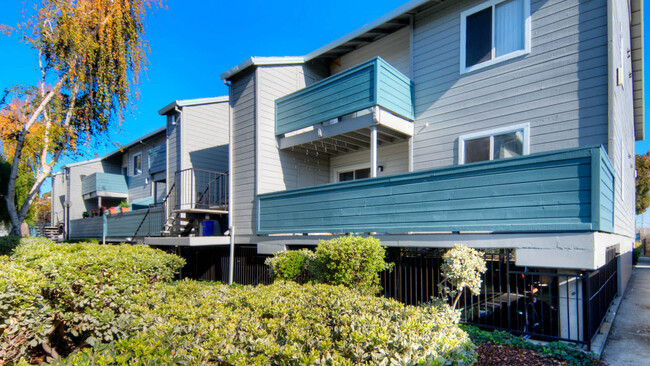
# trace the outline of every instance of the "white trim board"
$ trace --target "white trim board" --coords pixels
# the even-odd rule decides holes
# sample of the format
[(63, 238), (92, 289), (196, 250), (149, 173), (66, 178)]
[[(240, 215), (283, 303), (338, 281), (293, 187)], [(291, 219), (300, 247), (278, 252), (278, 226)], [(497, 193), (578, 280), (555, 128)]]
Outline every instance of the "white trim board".
[[(485, 130), (459, 136), (458, 150), (458, 158), (459, 165), (465, 164), (465, 141), (485, 137), (514, 132), (521, 130), (523, 131), (523, 155), (530, 155), (530, 123), (525, 123), (486, 130)], [(490, 160), (493, 160), (493, 143), (491, 138), (490, 149)]]

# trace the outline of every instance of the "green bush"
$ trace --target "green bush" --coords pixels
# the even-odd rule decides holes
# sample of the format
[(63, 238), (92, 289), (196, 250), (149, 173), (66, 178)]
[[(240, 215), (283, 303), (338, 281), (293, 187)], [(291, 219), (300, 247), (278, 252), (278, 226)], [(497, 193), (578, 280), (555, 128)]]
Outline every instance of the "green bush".
[(52, 320), (49, 314), (51, 310), (42, 296), (42, 290), (45, 284), (45, 278), (41, 273), (27, 268), (11, 260), (5, 256), (0, 256), (0, 310), (0, 365), (5, 360), (16, 360), (27, 355), (28, 348), (36, 346), (45, 341), (45, 335), (52, 325)]
[(286, 250), (275, 253), (274, 256), (266, 259), (265, 264), (269, 266), (272, 280), (293, 281), (301, 284), (307, 282), (313, 278), (312, 274), (314, 263), (316, 259), (316, 255), (311, 250), (305, 249), (299, 250)]
[(4, 237), (0, 237), (0, 256), (5, 255), (10, 255), (14, 249), (19, 243), (21, 238), (16, 236), (2, 236)]
[(65, 243), (72, 244), (82, 243), (99, 244), (99, 240), (94, 238), (85, 238), (83, 239), (71, 239), (65, 240)]
[(458, 314), (445, 309), (406, 306), (390, 299), (367, 296), (341, 286), (318, 284), (299, 285), (292, 282), (278, 282), (270, 286), (238, 287), (184, 281), (173, 284), (157, 284), (150, 292), (139, 295), (134, 310), (140, 317), (133, 327), (142, 331), (129, 338), (76, 353), (61, 363), (75, 365), (139, 364), (146, 365), (170, 364), (265, 365), (417, 365), (472, 364), (475, 359), (474, 346), (464, 332), (455, 324)]
[[(37, 301), (41, 307), (39, 311), (49, 319), (51, 326), (42, 326), (41, 318), (35, 318), (36, 332), (19, 324), (16, 329), (20, 332), (27, 332), (23, 342), (15, 344), (23, 355), (41, 352), (49, 356), (65, 355), (79, 348), (103, 342), (108, 342), (127, 335), (133, 317), (130, 311), (133, 296), (150, 288), (152, 284), (173, 279), (175, 272), (185, 263), (182, 258), (143, 246), (120, 245), (104, 246), (94, 244), (56, 244), (46, 239), (22, 239), (9, 261), (15, 269), (12, 276), (28, 278), (36, 273), (43, 281), (35, 281), (31, 288), (17, 286), (13, 298), (0, 297), (0, 308), (11, 306), (16, 298), (32, 299), (38, 293)], [(24, 321), (32, 321), (30, 317), (8, 313), (14, 318)], [(0, 334), (0, 343), (8, 342), (8, 333)], [(10, 283), (19, 283), (26, 279), (13, 279)], [(10, 318), (3, 316), (4, 324)]]
[(633, 252), (633, 265), (637, 265), (639, 259), (642, 254), (643, 250), (643, 248), (642, 244), (638, 246), (636, 246), (634, 247)]
[(385, 262), (385, 249), (380, 244), (378, 239), (371, 237), (364, 238), (359, 236), (346, 236), (326, 241), (321, 240), (316, 248), (316, 270), (315, 277), (321, 282), (333, 285), (343, 285), (360, 291), (367, 294), (376, 294), (381, 290), (379, 273), (393, 267)]

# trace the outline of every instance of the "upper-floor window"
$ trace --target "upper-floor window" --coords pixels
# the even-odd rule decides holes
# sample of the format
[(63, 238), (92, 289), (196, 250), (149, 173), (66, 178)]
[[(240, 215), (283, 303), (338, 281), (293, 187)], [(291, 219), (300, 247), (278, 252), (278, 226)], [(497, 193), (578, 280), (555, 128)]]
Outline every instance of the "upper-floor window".
[(492, 0), (461, 13), (461, 58), (460, 69), (461, 73), (470, 71), (523, 55), (530, 52), (530, 0)]
[(136, 176), (142, 174), (142, 154), (141, 152), (136, 154), (133, 157), (133, 176)]
[(529, 154), (529, 124), (522, 124), (508, 127), (464, 135), (459, 137), (459, 160), (460, 164), (491, 160), (499, 159), (518, 156)]

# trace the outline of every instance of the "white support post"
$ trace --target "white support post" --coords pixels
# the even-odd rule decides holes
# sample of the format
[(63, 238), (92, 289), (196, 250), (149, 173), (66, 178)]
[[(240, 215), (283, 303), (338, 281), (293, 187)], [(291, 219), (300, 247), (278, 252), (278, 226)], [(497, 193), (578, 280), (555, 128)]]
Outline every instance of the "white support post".
[(371, 150), (370, 148), (371, 153), (370, 168), (371, 166), (370, 177), (376, 177), (378, 168), (377, 157), (377, 127), (378, 126), (374, 125), (370, 127)]

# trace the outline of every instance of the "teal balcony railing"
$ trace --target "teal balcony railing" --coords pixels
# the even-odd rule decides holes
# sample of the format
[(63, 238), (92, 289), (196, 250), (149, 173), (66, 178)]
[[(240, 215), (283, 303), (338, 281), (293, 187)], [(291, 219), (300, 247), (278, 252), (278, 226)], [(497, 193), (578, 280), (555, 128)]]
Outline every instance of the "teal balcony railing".
[(101, 196), (101, 192), (105, 192), (123, 194), (128, 194), (128, 188), (126, 180), (124, 176), (119, 174), (103, 173), (94, 173), (87, 176), (82, 179), (82, 195), (96, 193)]
[(601, 147), (591, 147), (536, 154), (506, 159), (332, 184), (266, 194), (258, 196), (258, 234), (311, 233), (356, 233), (373, 232), (384, 233), (472, 231), (515, 232), (613, 231), (614, 209), (614, 171), (606, 153)]
[(409, 120), (414, 120), (413, 85), (411, 80), (382, 59), (378, 57), (369, 61), (320, 81), (308, 87), (276, 100), (276, 135), (281, 135), (288, 132), (294, 131), (375, 106), (379, 106), (399, 116)]

